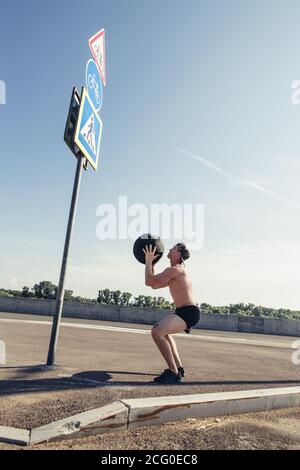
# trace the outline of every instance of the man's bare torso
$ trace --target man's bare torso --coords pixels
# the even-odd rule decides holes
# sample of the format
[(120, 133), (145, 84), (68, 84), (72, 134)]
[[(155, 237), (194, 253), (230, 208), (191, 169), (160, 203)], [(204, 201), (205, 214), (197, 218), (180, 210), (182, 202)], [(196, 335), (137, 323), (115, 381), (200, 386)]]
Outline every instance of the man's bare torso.
[(174, 266), (173, 269), (177, 271), (175, 271), (175, 275), (169, 282), (169, 286), (170, 292), (175, 304), (178, 308), (189, 305), (196, 305), (193, 297), (192, 290), (192, 286), (191, 282), (188, 278), (184, 267), (180, 266)]

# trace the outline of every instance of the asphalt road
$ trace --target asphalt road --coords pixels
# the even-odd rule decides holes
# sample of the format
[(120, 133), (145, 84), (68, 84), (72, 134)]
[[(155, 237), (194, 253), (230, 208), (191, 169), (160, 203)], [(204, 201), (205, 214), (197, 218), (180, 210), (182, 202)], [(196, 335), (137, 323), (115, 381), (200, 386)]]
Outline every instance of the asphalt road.
[(176, 386), (159, 386), (152, 383), (153, 377), (162, 371), (166, 366), (150, 335), (151, 326), (72, 319), (62, 319), (56, 363), (61, 366), (56, 370), (43, 370), (38, 366), (46, 363), (51, 327), (51, 318), (46, 317), (0, 313), (0, 340), (5, 341), (7, 350), (7, 364), (0, 367), (0, 424), (21, 427), (37, 426), (78, 412), (97, 407), (120, 398), (198, 393), (293, 386), (300, 385), (300, 367), (293, 364), (291, 358), (293, 352), (292, 343), (300, 338), (198, 330), (194, 330), (191, 335), (182, 334), (175, 337), (186, 372), (184, 383)]

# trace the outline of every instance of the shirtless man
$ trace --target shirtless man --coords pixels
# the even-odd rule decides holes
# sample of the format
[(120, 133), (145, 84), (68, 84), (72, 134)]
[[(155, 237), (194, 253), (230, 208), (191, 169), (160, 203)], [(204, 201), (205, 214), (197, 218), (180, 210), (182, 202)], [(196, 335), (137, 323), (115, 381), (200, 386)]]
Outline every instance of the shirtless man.
[(155, 247), (152, 251), (152, 246), (144, 248), (146, 262), (145, 269), (145, 284), (155, 289), (167, 287), (168, 286), (176, 307), (175, 313), (169, 315), (164, 318), (152, 328), (152, 336), (159, 350), (167, 363), (168, 367), (162, 374), (154, 379), (154, 383), (167, 384), (181, 383), (184, 372), (174, 339), (171, 335), (177, 333), (184, 331), (190, 333), (192, 327), (196, 325), (200, 318), (200, 310), (193, 299), (191, 283), (186, 274), (184, 265), (184, 261), (190, 257), (190, 254), (184, 243), (178, 243), (169, 251), (168, 256), (171, 266), (159, 274), (154, 275), (153, 262), (157, 257)]

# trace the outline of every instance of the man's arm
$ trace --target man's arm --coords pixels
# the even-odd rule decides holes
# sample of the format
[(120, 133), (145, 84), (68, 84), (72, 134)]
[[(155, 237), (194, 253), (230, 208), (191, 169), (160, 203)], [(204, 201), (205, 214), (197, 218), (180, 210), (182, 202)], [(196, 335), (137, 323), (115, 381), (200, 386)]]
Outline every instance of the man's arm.
[(156, 246), (152, 251), (152, 245), (149, 246), (151, 247), (147, 247), (143, 250), (145, 254), (145, 284), (153, 288), (154, 289), (166, 287), (169, 283), (171, 279), (175, 276), (177, 272), (175, 268), (171, 267), (167, 268), (161, 273), (157, 275), (154, 275), (153, 261), (159, 256), (155, 254), (156, 250)]
[(145, 282), (146, 286), (149, 286), (155, 289), (166, 287), (167, 287), (170, 281), (175, 275), (176, 273), (174, 268), (170, 267), (171, 268), (166, 268), (162, 273), (155, 275), (154, 274), (152, 263), (151, 264), (147, 262), (146, 261), (145, 274)]
[(152, 262), (153, 261), (149, 262), (146, 258), (145, 271), (145, 285), (148, 286), (150, 285), (151, 280), (154, 276), (154, 270)]

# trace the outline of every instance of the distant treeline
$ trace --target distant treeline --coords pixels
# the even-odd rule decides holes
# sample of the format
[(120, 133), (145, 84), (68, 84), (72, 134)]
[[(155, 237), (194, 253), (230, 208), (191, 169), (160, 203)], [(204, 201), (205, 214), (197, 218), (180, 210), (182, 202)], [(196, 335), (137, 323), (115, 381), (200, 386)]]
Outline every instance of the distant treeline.
[[(83, 303), (95, 303), (126, 306), (131, 306), (166, 309), (175, 309), (175, 304), (168, 301), (162, 297), (156, 297), (141, 295), (134, 297), (131, 293), (118, 290), (114, 291), (106, 288), (98, 291), (98, 296), (94, 299), (86, 298), (79, 296), (73, 296), (73, 290), (65, 290), (64, 299), (68, 301), (75, 301)], [(201, 308), (203, 313), (209, 313), (229, 315), (238, 315), (260, 317), (267, 317), (280, 319), (285, 318), (296, 319), (300, 319), (300, 312), (282, 308), (278, 309), (259, 306), (249, 303), (248, 304), (240, 303), (227, 306), (213, 306), (207, 303), (202, 303)], [(41, 299), (55, 299), (57, 292), (57, 286), (49, 281), (42, 281), (31, 288), (24, 286), (22, 291), (15, 290), (11, 290), (0, 288), (0, 297), (17, 297)]]
[[(141, 295), (134, 297), (130, 292), (122, 292), (119, 290), (114, 291), (109, 289), (98, 290), (98, 295), (96, 299), (85, 298), (80, 296), (73, 296), (73, 290), (65, 290), (64, 300), (69, 301), (75, 301), (83, 303), (96, 303), (126, 306), (131, 306), (146, 307), (166, 309), (175, 309), (175, 304), (171, 303), (162, 297), (156, 297)], [(31, 289), (27, 286), (23, 287), (22, 291), (16, 290), (9, 290), (0, 288), (0, 297), (17, 297), (43, 299), (56, 299), (57, 291), (57, 286), (50, 281), (41, 281), (39, 284), (35, 284)]]

